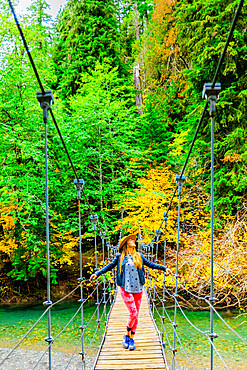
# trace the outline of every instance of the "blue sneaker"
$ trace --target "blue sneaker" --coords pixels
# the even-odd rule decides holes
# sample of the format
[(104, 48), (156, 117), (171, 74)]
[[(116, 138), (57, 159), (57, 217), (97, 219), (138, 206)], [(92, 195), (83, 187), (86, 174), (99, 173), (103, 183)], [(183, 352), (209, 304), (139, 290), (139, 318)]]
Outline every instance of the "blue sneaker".
[(122, 344), (125, 349), (128, 349), (129, 347), (130, 336), (128, 335), (124, 335), (123, 338)]
[(135, 350), (136, 349), (133, 338), (130, 338), (129, 343), (129, 347), (128, 345), (129, 350)]

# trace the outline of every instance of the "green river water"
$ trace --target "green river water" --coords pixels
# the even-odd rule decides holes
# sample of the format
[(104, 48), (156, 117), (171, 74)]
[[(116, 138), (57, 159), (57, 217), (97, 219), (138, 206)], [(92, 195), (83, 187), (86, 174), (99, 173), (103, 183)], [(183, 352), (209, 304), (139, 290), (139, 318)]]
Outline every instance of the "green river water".
[[(23, 336), (44, 311), (42, 304), (37, 305), (22, 305), (0, 306), (0, 347), (13, 347)], [(214, 342), (221, 355), (230, 368), (230, 369), (247, 370), (247, 346), (215, 315), (214, 326), (214, 330), (219, 336)], [(193, 328), (187, 321), (178, 309), (177, 316), (177, 332), (182, 344), (195, 366), (203, 364), (205, 369), (209, 368), (210, 360), (210, 345), (208, 339)], [(79, 329), (80, 323), (80, 311), (76, 317), (58, 339), (53, 343), (52, 347), (53, 351), (66, 352), (72, 353), (80, 338), (81, 330)], [(52, 310), (51, 317), (51, 322), (52, 336), (55, 337), (71, 318), (75, 313), (79, 306), (78, 302), (71, 301), (65, 303), (56, 305)], [(35, 328), (28, 336), (19, 348), (22, 349), (29, 349), (44, 350), (47, 346), (44, 339), (47, 335), (47, 316), (45, 315)], [(237, 312), (220, 313), (221, 317), (247, 341), (247, 315), (241, 315)], [(209, 312), (205, 311), (199, 312), (193, 312), (185, 310), (186, 315), (193, 325), (204, 332), (210, 329)], [(88, 348), (96, 328), (96, 315), (85, 332), (84, 341), (86, 350)], [(101, 340), (105, 325), (103, 320), (92, 344), (88, 352), (90, 354), (95, 353)], [(185, 356), (177, 339), (176, 340), (176, 347), (179, 351), (175, 354), (179, 364), (190, 368), (189, 363)], [(93, 301), (84, 308), (84, 323), (87, 324), (96, 307)], [(166, 318), (165, 326), (170, 343), (172, 348), (173, 340), (173, 328)], [(225, 368), (218, 359), (218, 355), (214, 354), (214, 359), (215, 369), (223, 369)], [(167, 339), (165, 339), (166, 345), (166, 355), (169, 363), (171, 359), (171, 353)], [(170, 307), (167, 311), (172, 320), (175, 312)], [(161, 323), (158, 315), (155, 315), (158, 327), (161, 328)], [(119, 317), (119, 327), (126, 326)], [(160, 312), (162, 315), (162, 308)]]

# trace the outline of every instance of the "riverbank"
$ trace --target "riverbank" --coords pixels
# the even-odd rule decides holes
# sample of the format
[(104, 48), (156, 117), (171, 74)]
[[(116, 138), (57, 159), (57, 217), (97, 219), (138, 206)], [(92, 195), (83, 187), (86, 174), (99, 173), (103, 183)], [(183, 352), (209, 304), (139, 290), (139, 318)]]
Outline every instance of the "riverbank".
[[(32, 350), (19, 350), (17, 349), (4, 364), (0, 368), (2, 370), (32, 370), (35, 365), (39, 360), (43, 353), (44, 352)], [(71, 357), (71, 353), (55, 352), (52, 351), (52, 370), (65, 370), (69, 362)], [(77, 370), (82, 369), (82, 362), (81, 358), (77, 352), (73, 357), (67, 369), (73, 370)], [(226, 362), (230, 370), (245, 370), (247, 367), (247, 362), (243, 361), (238, 362), (240, 363), (232, 362), (230, 359), (230, 362)], [(208, 370), (211, 368), (206, 365), (206, 359), (199, 359), (193, 358), (193, 363), (197, 370)], [(85, 358), (85, 362), (86, 370), (91, 370), (95, 360), (96, 352), (95, 354), (87, 355)], [(48, 354), (45, 354), (44, 358), (42, 359), (37, 368), (37, 369), (42, 370), (47, 370), (49, 366), (48, 365), (49, 363)], [(191, 370), (194, 368), (187, 364), (183, 364), (183, 360), (177, 358), (179, 366), (178, 370)], [(0, 348), (0, 361), (7, 356), (11, 349), (9, 348)], [(214, 363), (214, 370), (221, 370), (225, 369), (225, 365), (221, 364)]]
[[(4, 363), (0, 368), (0, 369), (13, 370), (31, 370), (39, 360), (43, 353), (44, 352), (32, 350), (21, 350), (17, 349)], [(71, 358), (71, 353), (53, 352), (52, 350), (52, 369), (56, 370), (60, 370), (65, 369)], [(82, 362), (81, 357), (77, 352), (73, 357), (69, 365), (68, 369), (78, 370), (82, 368)], [(50, 367), (48, 366), (49, 362), (48, 354), (47, 352), (37, 367), (40, 370), (46, 370)], [(89, 355), (85, 357), (86, 366), (86, 370), (88, 370), (92, 368), (95, 359), (96, 353), (93, 355)], [(0, 348), (0, 358), (1, 360), (7, 356), (11, 349), (9, 348)]]

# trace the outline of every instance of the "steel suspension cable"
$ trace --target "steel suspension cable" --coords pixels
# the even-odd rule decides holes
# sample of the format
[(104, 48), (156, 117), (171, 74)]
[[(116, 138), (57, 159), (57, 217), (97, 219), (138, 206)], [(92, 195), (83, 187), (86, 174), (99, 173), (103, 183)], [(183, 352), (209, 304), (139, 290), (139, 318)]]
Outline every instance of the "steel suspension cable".
[(48, 350), (54, 342), (64, 331), (74, 319), (77, 315), (81, 309), (81, 306), (84, 304), (82, 303), (73, 316), (63, 328), (56, 336), (55, 338), (54, 336), (52, 343), (49, 343), (48, 347), (46, 349), (38, 361), (33, 368), (33, 370), (39, 365), (40, 361), (41, 361)]
[[(92, 338), (89, 345), (86, 350), (86, 354), (87, 354), (92, 344), (97, 332), (99, 328), (99, 324), (98, 326), (97, 324), (96, 329)], [(100, 318), (100, 322), (99, 320), (100, 323), (103, 317), (105, 312), (104, 312), (106, 309), (106, 305), (103, 310), (102, 314)], [(108, 299), (109, 301), (109, 296)]]
[[(101, 232), (100, 234), (102, 242), (103, 261), (103, 268), (105, 265), (105, 236), (106, 236), (105, 232)], [(103, 280), (103, 302), (105, 306), (106, 304), (106, 277), (104, 273)]]
[[(92, 369), (94, 369), (98, 360), (99, 356), (105, 340), (106, 335), (106, 331), (108, 324), (111, 312), (116, 299), (116, 295), (118, 295), (115, 293), (113, 301), (111, 303), (111, 298), (110, 300), (111, 304), (110, 305), (110, 309), (109, 309), (105, 323), (105, 330), (99, 347), (97, 355), (96, 355)], [(108, 301), (109, 299), (110, 297), (108, 297)]]
[(55, 302), (51, 305), (46, 308), (46, 309), (38, 319), (26, 333), (21, 339), (13, 348), (1, 362), (0, 365), (1, 366), (11, 355), (20, 345), (26, 338), (30, 333), (37, 325), (43, 317), (47, 312), (48, 311), (57, 304), (59, 303), (68, 297), (72, 294), (79, 288), (81, 284), (80, 284), (69, 293), (62, 298)]
[[(165, 227), (164, 238), (164, 267), (166, 264), (166, 256), (167, 238), (167, 229), (168, 213), (165, 213), (164, 216)], [(163, 328), (164, 326), (164, 319), (165, 301), (165, 273), (164, 271), (164, 276), (162, 293), (162, 311), (162, 318)], [(163, 333), (162, 335), (162, 341), (163, 339)]]
[(67, 366), (66, 364), (65, 370), (68, 369), (69, 366), (72, 360), (72, 359), (74, 356), (79, 346), (81, 339), (80, 337), (75, 348), (69, 360)]
[[(93, 295), (96, 290), (96, 287), (91, 294), (84, 300), (83, 301), (80, 306), (77, 310), (75, 314), (73, 316), (65, 326), (56, 336), (53, 340), (53, 342), (59, 337), (68, 326), (73, 320), (76, 316), (80, 310), (81, 308), (81, 306), (83, 306), (89, 298)], [(51, 345), (51, 343), (50, 343), (45, 350), (39, 359), (37, 363), (36, 363), (32, 369), (33, 370), (37, 367)], [(91, 321), (97, 310), (97, 307), (94, 313), (91, 317), (88, 324), (86, 325), (85, 326), (86, 329), (87, 327)], [(79, 343), (82, 339), (82, 337), (80, 336)]]
[[(191, 365), (195, 370), (196, 368), (192, 362), (183, 345), (177, 332), (176, 331), (176, 336), (178, 340), (183, 351)], [(162, 317), (159, 312), (157, 308), (157, 306), (155, 306), (155, 309), (158, 315), (161, 320), (161, 323), (166, 334), (167, 340), (168, 338), (165, 327)], [(166, 309), (165, 308), (165, 312), (168, 319), (173, 326), (173, 323), (169, 315), (168, 314)], [(170, 348), (172, 351), (172, 348), (170, 344)]]
[[(186, 177), (180, 178), (178, 174), (175, 179), (176, 179), (178, 191), (178, 211), (177, 232), (177, 237), (176, 258), (176, 273), (175, 278), (176, 276), (175, 290), (174, 297), (176, 297), (177, 296), (178, 280), (179, 277), (178, 272), (179, 254), (180, 238), (180, 213), (181, 193), (182, 187)], [(177, 319), (177, 308), (176, 299), (175, 302), (174, 312), (174, 316), (173, 329), (174, 327), (173, 334), (173, 347), (172, 352), (173, 350), (172, 363), (172, 370), (175, 370), (175, 364), (174, 360), (175, 360), (176, 349), (175, 345), (176, 337), (176, 329), (177, 325), (178, 325), (176, 321)]]
[[(156, 244), (155, 259), (155, 263), (159, 262), (158, 261), (158, 245), (161, 234), (161, 230), (159, 229), (155, 231), (156, 239)], [(154, 283), (153, 300), (153, 314), (154, 312), (154, 307), (155, 297), (156, 289), (157, 275), (157, 271), (155, 268), (155, 272), (154, 275), (155, 273), (154, 279), (155, 283)]]
[[(168, 343), (169, 346), (172, 351), (172, 349), (171, 343), (168, 336), (166, 332), (166, 329), (165, 331)], [(176, 358), (175, 359), (175, 363), (178, 367), (178, 364)], [(158, 313), (159, 316), (159, 313), (155, 305), (155, 309)], [(150, 299), (153, 304), (152, 300), (152, 296), (151, 294), (151, 299)]]
[(207, 331), (203, 331), (195, 326), (188, 318), (186, 314), (185, 314), (176, 297), (173, 296), (175, 295), (172, 295), (166, 290), (169, 296), (173, 297), (173, 298), (176, 302), (182, 314), (186, 320), (195, 330), (199, 332), (206, 337), (215, 350), (218, 356), (226, 368), (226, 369), (230, 370), (228, 366), (225, 362), (224, 360), (217, 349), (210, 337), (207, 333)]
[(180, 285), (187, 293), (200, 300), (204, 300), (209, 306), (211, 306), (214, 312), (218, 317), (233, 333), (241, 340), (246, 344), (247, 344), (247, 341), (238, 333), (225, 321), (217, 311), (213, 305), (211, 304), (209, 300), (204, 297), (201, 297), (191, 292), (187, 289), (185, 288), (181, 282), (179, 282)]
[[(77, 310), (75, 315), (69, 321), (65, 326), (57, 335), (53, 340), (53, 342), (57, 339), (68, 326), (69, 324), (74, 318), (77, 315), (81, 308), (81, 306), (85, 304), (88, 300), (94, 293), (96, 291), (96, 287), (91, 294), (81, 303), (81, 305), (78, 310)], [(38, 361), (33, 368), (34, 369), (36, 368), (46, 353), (47, 351), (50, 347), (52, 343), (50, 343), (47, 347), (45, 351), (44, 351), (42, 355), (39, 359)], [(57, 303), (58, 303), (62, 300), (60, 300), (58, 301), (47, 308), (48, 309), (49, 309)], [(80, 339), (81, 341), (81, 336)]]

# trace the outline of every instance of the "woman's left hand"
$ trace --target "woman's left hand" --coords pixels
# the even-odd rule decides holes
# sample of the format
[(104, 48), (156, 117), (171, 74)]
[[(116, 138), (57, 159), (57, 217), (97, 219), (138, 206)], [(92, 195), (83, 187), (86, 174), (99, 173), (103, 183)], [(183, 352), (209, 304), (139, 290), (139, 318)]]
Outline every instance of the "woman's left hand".
[(90, 277), (90, 283), (93, 279), (94, 281), (97, 277), (97, 275), (96, 274), (92, 274)]

